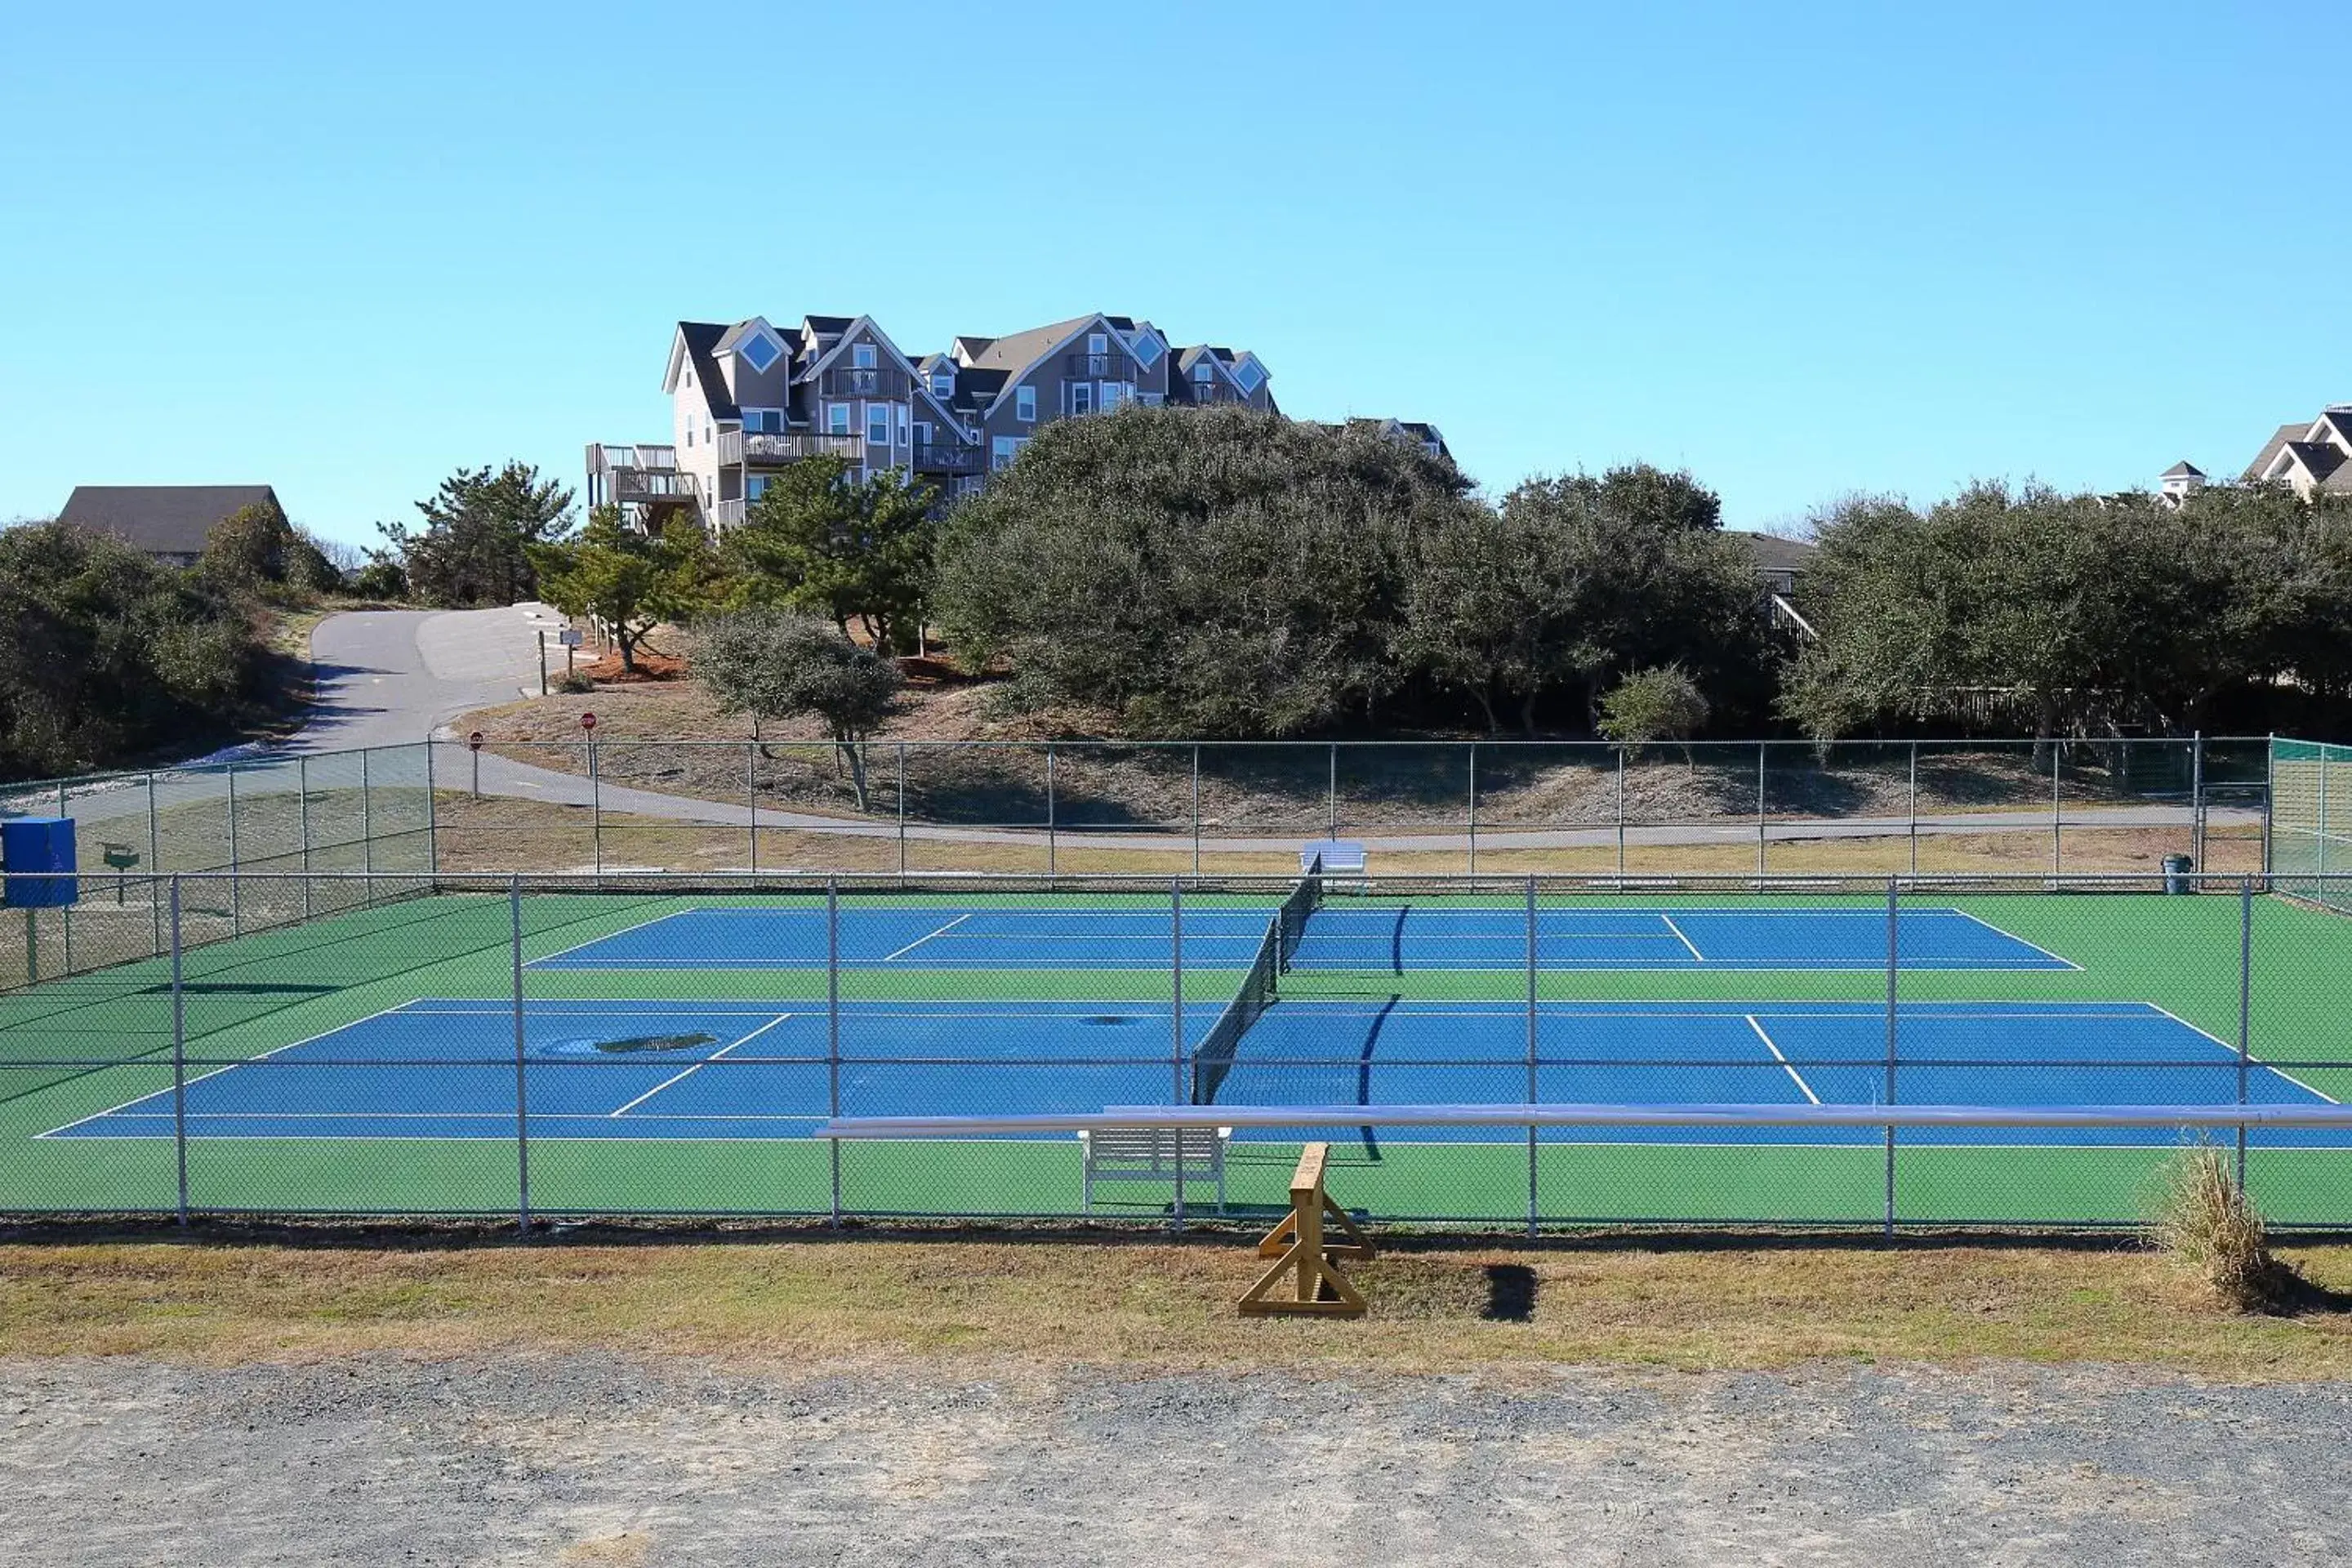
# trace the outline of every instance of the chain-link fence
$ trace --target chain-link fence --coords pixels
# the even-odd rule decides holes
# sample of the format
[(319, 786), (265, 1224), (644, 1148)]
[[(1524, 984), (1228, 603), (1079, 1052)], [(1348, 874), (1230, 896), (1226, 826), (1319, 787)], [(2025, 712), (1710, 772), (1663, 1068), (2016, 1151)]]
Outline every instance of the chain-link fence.
[(640, 869), (866, 873), (1274, 874), (1289, 864), (1302, 838), (1364, 839), (1392, 870), (1431, 873), (1885, 874), (2154, 871), (2168, 856), (2223, 874), (2263, 869), (2268, 742), (2195, 738), (2050, 742), (1716, 742), (1637, 747), (1595, 742), (882, 742), (852, 746), (784, 742), (590, 739), (436, 745), (439, 866), (457, 871)]
[[(0, 972), (0, 1208), (17, 1212), (1004, 1216), (1160, 1224), (1275, 1210), (1300, 1141), (1331, 1139), (1346, 1199), (1384, 1220), (1508, 1227), (1629, 1223), (1879, 1226), (2136, 1224), (2186, 1136), (2176, 1128), (1967, 1125), (1901, 1130), (1790, 1125), (1810, 1106), (2325, 1109), (2352, 1096), (2352, 927), (2338, 913), (2352, 876), (2311, 872), (2275, 890), (2260, 877), (1350, 877), (869, 876), (431, 875), (394, 870), (84, 877), (71, 906), (0, 909), (21, 967)], [(1181, 1144), (1094, 1132), (836, 1141), (817, 1131), (836, 1117), (1002, 1117), (1193, 1107), (1363, 1107), (1360, 1128), (1244, 1127)], [(2281, 1226), (2352, 1226), (2352, 1134), (2336, 1128), (2223, 1130), (2256, 1202)], [(1412, 1104), (1763, 1107), (1749, 1125), (1382, 1127), (1381, 1108)]]

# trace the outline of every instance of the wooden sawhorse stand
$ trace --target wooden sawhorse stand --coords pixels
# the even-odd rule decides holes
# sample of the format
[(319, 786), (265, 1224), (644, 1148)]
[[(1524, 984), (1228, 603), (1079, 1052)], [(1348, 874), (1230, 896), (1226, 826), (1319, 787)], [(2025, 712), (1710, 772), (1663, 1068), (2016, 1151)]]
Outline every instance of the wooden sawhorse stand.
[[(1324, 1174), (1328, 1154), (1328, 1143), (1307, 1143), (1289, 1186), (1291, 1211), (1258, 1245), (1259, 1256), (1277, 1258), (1240, 1299), (1239, 1310), (1244, 1315), (1300, 1314), (1360, 1317), (1366, 1311), (1366, 1300), (1332, 1260), (1339, 1258), (1369, 1259), (1375, 1256), (1373, 1246), (1353, 1220), (1332, 1202), (1324, 1189)], [(1348, 1239), (1335, 1244), (1325, 1241), (1325, 1219), (1334, 1220)], [(1293, 1276), (1293, 1289), (1286, 1294), (1276, 1290), (1286, 1273)]]

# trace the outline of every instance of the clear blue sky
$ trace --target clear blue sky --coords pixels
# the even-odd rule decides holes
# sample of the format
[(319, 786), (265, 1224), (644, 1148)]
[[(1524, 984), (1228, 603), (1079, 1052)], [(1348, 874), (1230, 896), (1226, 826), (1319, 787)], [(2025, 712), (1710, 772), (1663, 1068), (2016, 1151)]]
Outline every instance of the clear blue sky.
[(1769, 526), (1855, 489), (1932, 498), (1977, 475), (2108, 489), (2145, 484), (2177, 458), (2233, 472), (2279, 422), (2352, 397), (2352, 317), (2340, 300), (2352, 232), (2322, 54), (2337, 36), (2287, 5), (523, 5), (12, 7), (0, 73), (0, 519), (52, 514), (75, 483), (272, 481), (299, 521), (358, 542), (456, 467), (520, 457), (575, 484), (586, 440), (667, 437), (659, 373), (677, 319), (869, 311), (910, 352), (1102, 309), (1260, 353), (1293, 415), (1392, 414), (1434, 420), (1484, 485), (1637, 458), (1688, 468), (1720, 491), (1735, 525)]

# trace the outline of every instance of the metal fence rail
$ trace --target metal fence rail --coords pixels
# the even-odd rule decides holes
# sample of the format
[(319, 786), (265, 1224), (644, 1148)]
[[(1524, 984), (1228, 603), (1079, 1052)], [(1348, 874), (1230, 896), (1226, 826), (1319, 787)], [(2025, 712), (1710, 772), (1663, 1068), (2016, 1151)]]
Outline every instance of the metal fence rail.
[[(815, 1130), (844, 1115), (1091, 1115), (1111, 1106), (1233, 1107), (1221, 1169), (1230, 1214), (1276, 1202), (1299, 1131), (1250, 1127), (1250, 1107), (1357, 1104), (1705, 1104), (2033, 1108), (2246, 1106), (2250, 1123), (2222, 1134), (2255, 1197), (2283, 1226), (2352, 1226), (2352, 1140), (2265, 1122), (2265, 1109), (2352, 1101), (2351, 875), (2309, 873), (2275, 890), (2260, 877), (1389, 877), (1331, 879), (1230, 1062), (1199, 1054), (1296, 885), (1290, 877), (497, 875), (237, 872), (92, 881), (76, 909), (0, 910), (31, 973), (0, 997), (0, 1208), (16, 1212), (639, 1215), (1086, 1218), (1162, 1226), (1207, 1214), (1203, 1194), (1129, 1182), (1087, 1189), (1087, 1148), (1072, 1136), (835, 1142)], [(1389, 1221), (1511, 1227), (1634, 1222), (1857, 1226), (2138, 1224), (2179, 1140), (2168, 1131), (1871, 1128), (1665, 1131), (1597, 1125), (1446, 1133), (1380, 1128), (1370, 1113), (1345, 1159), (1351, 1198)]]

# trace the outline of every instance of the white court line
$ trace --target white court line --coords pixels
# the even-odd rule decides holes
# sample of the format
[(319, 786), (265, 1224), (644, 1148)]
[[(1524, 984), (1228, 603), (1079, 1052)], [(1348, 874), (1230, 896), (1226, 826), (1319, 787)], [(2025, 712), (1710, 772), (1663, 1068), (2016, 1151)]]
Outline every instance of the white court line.
[(1755, 1016), (1750, 1014), (1743, 1016), (1749, 1026), (1811, 1103), (1819, 1106), (1822, 1102), (1806, 1080), (1788, 1060), (1778, 1046)]
[(1691, 953), (1695, 961), (1704, 963), (1705, 957), (1667, 912), (1660, 910), (1657, 917)]
[(1917, 912), (1924, 913), (1939, 913), (1956, 916), (1973, 922), (2009, 941), (2041, 953), (2068, 970), (2081, 972), (2084, 966), (1968, 911), (1953, 908), (1945, 907)]
[(611, 1118), (619, 1118), (647, 1100), (699, 1071), (704, 1067), (795, 1016), (790, 1013), (782, 1013), (735, 1041), (688, 1067), (607, 1114)]
[(880, 962), (890, 962), (934, 939), (973, 917), (979, 910), (968, 910), (886, 956)]
[[(2342, 1103), (2334, 1097), (2249, 1053), (2245, 1058), (2250, 1068), (2257, 1068), (2280, 1078), (2327, 1103)], [(2210, 1041), (2234, 1060), (2241, 1055), (2236, 1047), (2156, 1003), (2147, 1003), (2148, 1008)]]
[[(183, 1080), (176, 1089), (159, 1090), (35, 1135), (37, 1139), (51, 1137), (109, 1116), (150, 1100), (169, 1098), (203, 1080), (334, 1035), (382, 1017), (399, 1013), (408, 1003), (393, 1005), (365, 1016), (212, 1069)], [(117, 1064), (160, 1066), (161, 1062)]]
[(547, 963), (581, 950), (673, 920), (699, 911), (689, 908), (650, 917), (612, 931), (590, 938), (556, 952), (527, 961), (525, 967), (532, 967)]

